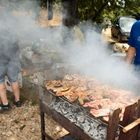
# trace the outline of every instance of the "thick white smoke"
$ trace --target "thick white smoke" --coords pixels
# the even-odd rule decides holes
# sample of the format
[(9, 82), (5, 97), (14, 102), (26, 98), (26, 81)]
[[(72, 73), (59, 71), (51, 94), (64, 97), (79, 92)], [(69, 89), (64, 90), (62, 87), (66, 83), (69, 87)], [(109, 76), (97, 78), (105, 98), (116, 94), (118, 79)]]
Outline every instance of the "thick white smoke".
[(95, 77), (98, 80), (105, 84), (108, 84), (116, 87), (119, 88), (131, 90), (134, 92), (138, 92), (139, 90), (139, 83), (140, 85), (139, 77), (132, 68), (132, 66), (128, 66), (125, 61), (124, 58), (121, 58), (110, 56), (107, 48), (107, 44), (104, 43), (100, 34), (93, 30), (90, 29), (92, 28), (87, 26), (86, 28), (87, 28), (85, 35), (85, 41), (84, 46), (77, 47), (79, 46), (74, 46), (74, 48), (69, 51), (69, 54), (70, 62), (74, 64), (76, 70), (79, 70), (81, 73)]
[[(135, 92), (139, 90), (139, 84), (138, 76), (135, 75), (134, 71), (131, 70), (123, 60), (115, 58), (110, 56), (107, 49), (107, 44), (103, 43), (100, 33), (95, 32), (95, 27), (92, 26), (92, 24), (87, 24), (82, 27), (84, 34), (85, 40), (81, 42), (74, 36), (75, 32), (74, 29), (69, 29), (60, 24), (60, 27), (52, 27), (44, 28), (40, 27), (38, 23), (37, 23), (39, 11), (39, 4), (33, 1), (27, 1), (21, 0), (21, 2), (10, 2), (7, 0), (3, 0), (0, 4), (0, 31), (6, 27), (10, 32), (14, 34), (20, 42), (43, 42), (43, 47), (49, 48), (57, 54), (55, 57), (59, 56), (59, 60), (61, 57), (61, 61), (65, 62), (71, 66), (69, 69), (75, 70), (80, 72), (80, 73), (92, 76), (103, 83), (122, 88), (131, 90)], [(46, 52), (46, 56), (49, 56), (51, 54)], [(46, 57), (44, 61), (48, 61), (48, 58)], [(1, 31), (0, 35), (4, 34)], [(26, 47), (24, 44), (22, 47)]]

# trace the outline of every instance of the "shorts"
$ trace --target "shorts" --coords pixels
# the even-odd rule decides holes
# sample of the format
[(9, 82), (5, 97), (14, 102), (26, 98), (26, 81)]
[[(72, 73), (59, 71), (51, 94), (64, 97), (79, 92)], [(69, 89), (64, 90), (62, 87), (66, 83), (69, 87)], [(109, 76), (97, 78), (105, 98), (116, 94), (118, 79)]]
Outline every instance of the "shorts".
[(4, 83), (5, 81), (5, 77), (6, 75), (11, 83), (18, 81), (18, 75), (21, 69), (20, 62), (18, 60), (14, 61), (16, 60), (11, 60), (7, 63), (0, 63), (0, 83)]

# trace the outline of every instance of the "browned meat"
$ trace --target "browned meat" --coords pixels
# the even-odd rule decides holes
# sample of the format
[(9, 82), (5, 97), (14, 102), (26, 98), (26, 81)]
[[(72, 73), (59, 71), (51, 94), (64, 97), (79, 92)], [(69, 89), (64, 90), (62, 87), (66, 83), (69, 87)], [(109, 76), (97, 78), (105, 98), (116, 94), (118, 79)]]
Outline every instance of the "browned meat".
[(92, 100), (100, 100), (104, 98), (102, 96), (97, 94), (98, 95), (91, 95), (90, 98)]
[(64, 96), (68, 93), (66, 92), (69, 92), (70, 88), (68, 87), (63, 87), (59, 88), (58, 90), (58, 88), (52, 91), (56, 92), (56, 96)]
[(100, 109), (101, 107), (100, 101), (98, 100), (94, 101), (92, 101), (88, 102), (83, 105), (85, 107), (89, 107), (95, 109)]
[(79, 92), (84, 91), (88, 90), (86, 86), (85, 85), (77, 87), (76, 92), (77, 92), (81, 91)]
[(99, 99), (101, 100), (96, 100), (88, 102), (83, 105), (84, 107), (88, 107), (97, 109), (104, 108), (110, 108), (110, 107), (112, 103), (110, 99)]
[(62, 82), (59, 80), (54, 80), (50, 81), (47, 81), (46, 84), (46, 88), (49, 89), (62, 87)]
[(64, 87), (64, 85), (61, 89), (61, 92), (66, 92), (70, 90), (70, 87)]
[(79, 75), (75, 74), (71, 75), (66, 75), (63, 80), (57, 80), (47, 81), (46, 84), (46, 88), (53, 91), (56, 95), (57, 96), (64, 96), (68, 101), (73, 102), (77, 100), (77, 98), (79, 102), (83, 107), (87, 107), (90, 109), (90, 113), (93, 114), (94, 117), (98, 117), (103, 116), (104, 120), (108, 120), (110, 110), (114, 110), (120, 108), (122, 109), (122, 114), (121, 112), (120, 117), (122, 120), (124, 110), (126, 106), (127, 106), (134, 103), (138, 98), (135, 98), (132, 94), (131, 92), (123, 90), (113, 88), (109, 86), (101, 84), (101, 83), (94, 79)]
[(101, 109), (95, 110), (97, 109), (91, 109), (90, 112), (94, 117), (98, 117), (109, 116), (110, 110), (111, 109)]
[(58, 91), (54, 94), (57, 96), (64, 96), (66, 94), (64, 92)]
[(64, 95), (65, 97), (68, 101), (73, 102), (77, 100), (78, 98), (77, 94), (73, 92), (68, 92)]
[(73, 80), (73, 76), (71, 75), (67, 75), (69, 74), (65, 75), (64, 80), (71, 80), (69, 81)]

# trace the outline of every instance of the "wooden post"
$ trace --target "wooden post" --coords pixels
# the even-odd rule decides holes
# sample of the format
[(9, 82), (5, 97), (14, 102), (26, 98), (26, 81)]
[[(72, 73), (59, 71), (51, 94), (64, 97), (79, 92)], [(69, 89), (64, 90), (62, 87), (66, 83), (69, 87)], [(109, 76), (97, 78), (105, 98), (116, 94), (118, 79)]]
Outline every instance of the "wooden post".
[[(131, 123), (136, 120), (140, 117), (140, 100), (139, 102), (134, 104), (127, 107), (126, 108), (124, 114), (123, 120), (122, 122), (122, 126), (125, 126)], [(136, 126), (136, 127), (130, 130), (130, 131), (126, 133), (125, 134), (122, 130), (119, 137), (119, 140), (137, 140), (138, 136), (138, 134), (139, 126)]]
[[(137, 112), (138, 110), (138, 116), (140, 119), (140, 99), (138, 102)], [(137, 136), (137, 140), (140, 140), (140, 126), (138, 126), (137, 129), (138, 129)]]
[(107, 140), (115, 140), (116, 134), (118, 128), (119, 120), (120, 120), (119, 115), (121, 113), (121, 109), (116, 109), (118, 110), (115, 110), (111, 116), (109, 118), (109, 123), (107, 131)]

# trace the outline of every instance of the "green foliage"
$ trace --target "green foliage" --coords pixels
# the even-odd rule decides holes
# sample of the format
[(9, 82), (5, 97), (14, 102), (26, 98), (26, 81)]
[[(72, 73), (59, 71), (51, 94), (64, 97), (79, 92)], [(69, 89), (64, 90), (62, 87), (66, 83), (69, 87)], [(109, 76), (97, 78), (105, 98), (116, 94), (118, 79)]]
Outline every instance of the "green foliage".
[[(92, 20), (94, 22), (101, 22), (106, 18), (111, 19), (109, 20), (114, 21), (115, 18), (122, 15), (140, 15), (140, 0), (78, 0), (78, 13), (80, 20)], [(46, 1), (48, 0), (40, 0), (42, 6), (46, 6)], [(62, 0), (53, 0), (56, 4), (57, 3), (61, 4), (60, 3)], [(67, 1), (69, 0), (64, 0), (62, 1)]]
[(83, 1), (85, 0), (79, 0), (78, 2), (78, 6), (79, 16), (81, 20), (89, 20), (87, 19), (94, 20), (99, 20), (100, 18), (101, 17), (97, 15), (101, 13), (100, 10), (103, 11), (101, 10), (105, 8), (107, 4), (107, 0), (89, 0)]
[(79, 0), (79, 7), (78, 5), (79, 16), (81, 20), (86, 20), (90, 19), (90, 20), (98, 22), (102, 22), (104, 18), (107, 18), (111, 20), (112, 21), (114, 21), (115, 18), (122, 15), (136, 15), (140, 14), (140, 0), (85, 0)]

